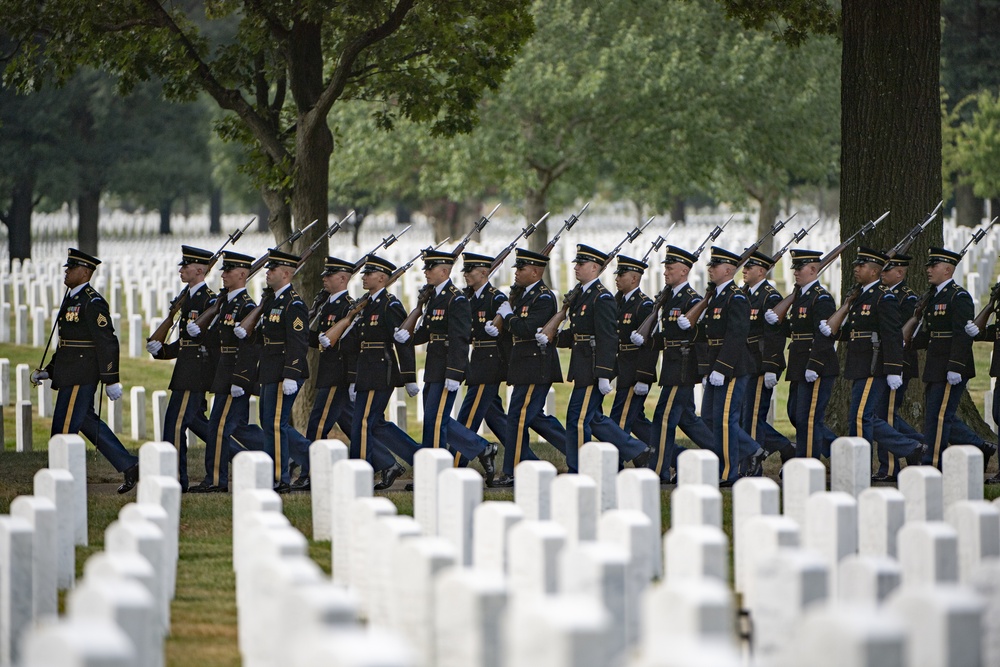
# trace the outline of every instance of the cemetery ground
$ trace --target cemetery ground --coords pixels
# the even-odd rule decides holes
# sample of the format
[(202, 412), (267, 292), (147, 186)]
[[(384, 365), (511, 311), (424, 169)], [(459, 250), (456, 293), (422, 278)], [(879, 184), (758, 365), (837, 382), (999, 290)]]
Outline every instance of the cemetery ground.
[[(215, 494), (197, 495), (187, 494), (182, 497), (177, 593), (171, 609), (171, 633), (165, 643), (166, 665), (240, 665), (236, 629), (235, 581), (232, 565), (232, 508), (230, 495)], [(115, 492), (121, 477), (88, 443), (87, 452), (89, 531), (89, 547), (76, 547), (77, 577), (81, 576), (85, 560), (93, 553), (103, 550), (104, 530), (116, 518), (121, 507), (135, 500), (134, 493), (120, 496)], [(14, 451), (15, 422), (12, 410), (4, 409), (4, 447), (0, 454), (0, 513), (7, 513), (14, 496), (31, 494), (33, 473), (47, 465), (47, 445), (51, 420), (33, 416), (34, 452), (20, 454)], [(141, 384), (150, 392), (167, 387), (172, 364), (168, 363), (122, 358), (126, 427), (120, 436), (126, 447), (135, 452), (142, 443), (129, 438), (129, 388)], [(293, 526), (307, 536), (313, 535), (309, 493), (283, 495), (283, 511)], [(969, 386), (977, 405), (982, 406), (985, 392), (990, 388), (987, 370), (989, 348), (977, 350), (978, 375)], [(0, 344), (0, 357), (9, 358), (11, 370), (19, 363), (37, 364), (38, 349)], [(329, 574), (331, 556), (330, 542), (309, 541), (309, 556)], [(188, 462), (192, 484), (203, 476), (204, 446), (189, 449)], [(401, 491), (382, 493), (396, 505), (400, 514), (413, 515), (413, 494)], [(732, 546), (731, 490), (723, 489), (723, 528)], [(533, 446), (541, 457), (551, 460), (561, 470), (565, 470), (559, 454), (545, 443)], [(569, 384), (557, 385), (557, 416), (563, 418), (569, 391)], [(776, 427), (787, 434), (791, 429), (783, 413), (784, 390), (779, 393)], [(486, 489), (483, 500), (513, 500), (512, 491)], [(410, 399), (408, 425), (412, 436), (419, 437), (419, 427), (415, 418), (416, 399)], [(668, 490), (664, 488), (661, 532), (667, 529), (670, 515)], [(1000, 486), (986, 486), (985, 495), (988, 500), (1000, 496)], [(776, 479), (779, 462), (770, 460), (765, 473)], [(651, 415), (656, 396), (655, 388), (647, 402), (647, 414)], [(60, 609), (62, 613), (65, 594), (60, 594)], [(156, 439), (150, 431), (146, 440)], [(331, 437), (344, 437), (336, 431)], [(147, 424), (154, 423), (148, 413)]]

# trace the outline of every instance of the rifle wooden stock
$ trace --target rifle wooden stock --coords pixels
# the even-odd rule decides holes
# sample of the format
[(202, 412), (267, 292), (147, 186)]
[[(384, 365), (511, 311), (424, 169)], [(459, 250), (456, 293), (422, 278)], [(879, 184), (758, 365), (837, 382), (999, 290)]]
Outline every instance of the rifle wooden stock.
[(916, 305), (912, 316), (903, 324), (902, 331), (904, 348), (910, 348), (913, 340), (918, 331), (925, 307), (936, 288), (932, 285), (929, 290), (920, 298)]
[(651, 312), (635, 331), (644, 338), (645, 342), (648, 343), (653, 329), (657, 321), (659, 313), (666, 301), (668, 294), (672, 294), (672, 288), (664, 287), (654, 300), (653, 308)]
[[(703, 299), (690, 308), (685, 315), (689, 322), (693, 325), (698, 322), (704, 312), (707, 308), (708, 302), (708, 289)], [(709, 288), (714, 289), (713, 283), (709, 283)]]
[(399, 328), (404, 329), (412, 335), (415, 330), (423, 309), (434, 293), (435, 287), (428, 284), (424, 286), (419, 290), (417, 304), (410, 312), (401, 324)]
[(973, 321), (976, 326), (981, 330), (985, 330), (991, 316), (996, 310), (998, 302), (1000, 299), (1000, 282), (997, 282), (991, 290), (990, 298), (987, 304), (975, 317)]
[(174, 320), (180, 310), (186, 302), (189, 289), (186, 284), (181, 291), (171, 304), (165, 317), (147, 339), (147, 342), (156, 340), (162, 344), (166, 342), (167, 337), (174, 324)]
[(799, 290), (798, 286), (796, 286), (791, 293), (787, 295), (777, 304), (771, 309), (777, 315), (779, 323), (783, 322), (789, 310), (797, 297)]
[(827, 324), (830, 328), (833, 336), (836, 336), (840, 330), (854, 301), (860, 294), (861, 285), (855, 285), (847, 294), (842, 304), (827, 320)]

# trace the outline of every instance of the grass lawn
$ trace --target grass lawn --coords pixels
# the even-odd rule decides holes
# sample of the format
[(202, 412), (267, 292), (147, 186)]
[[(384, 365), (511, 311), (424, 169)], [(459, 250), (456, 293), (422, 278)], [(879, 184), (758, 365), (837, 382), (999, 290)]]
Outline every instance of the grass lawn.
[[(166, 642), (167, 664), (173, 666), (196, 664), (212, 667), (241, 664), (237, 648), (235, 595), (231, 556), (231, 505), (229, 495), (185, 495), (182, 502), (180, 546), (176, 596), (172, 608), (172, 633)], [(50, 420), (34, 417), (33, 426), (35, 452), (18, 454), (14, 450), (14, 416), (9, 409), (4, 410), (5, 443), (0, 455), (0, 513), (7, 513), (13, 497), (32, 493), (32, 475), (47, 464), (46, 444), (50, 433)], [(122, 477), (88, 444), (89, 522), (89, 547), (77, 547), (76, 560), (78, 577), (88, 556), (103, 548), (103, 532), (124, 504), (134, 501), (134, 493), (121, 497), (114, 492)], [(166, 389), (172, 367), (169, 363), (122, 358), (122, 377), (126, 386), (124, 411), (126, 432), (129, 420), (129, 387), (140, 384), (147, 388), (147, 424), (152, 427), (151, 398), (153, 389)], [(308, 538), (312, 535), (309, 494), (283, 495), (284, 511), (293, 525)], [(982, 406), (984, 393), (989, 387), (988, 369), (989, 348), (977, 342), (977, 363), (979, 375), (969, 386), (977, 405)], [(19, 362), (34, 366), (38, 363), (39, 349), (0, 344), (0, 357), (9, 358), (12, 372)], [(310, 556), (328, 573), (331, 567), (330, 543), (309, 541)], [(203, 476), (204, 447), (189, 451), (189, 473), (195, 482)], [(412, 493), (390, 492), (386, 494), (403, 514), (412, 514)], [(785, 383), (779, 385), (777, 428), (786, 433), (792, 431), (783, 413)], [(561, 456), (550, 446), (541, 442), (535, 452), (562, 468)], [(557, 385), (557, 416), (564, 416), (570, 386)], [(723, 490), (725, 531), (731, 536), (731, 492)], [(416, 398), (408, 401), (410, 434), (419, 438), (415, 415)], [(513, 500), (510, 490), (487, 490), (484, 497), (489, 500)], [(663, 491), (662, 531), (669, 526), (669, 491)], [(986, 487), (988, 499), (1000, 496), (1000, 486)], [(134, 451), (140, 444), (126, 436), (121, 437), (126, 447)], [(771, 459), (766, 472), (776, 477), (779, 463)], [(647, 401), (647, 414), (651, 414), (657, 392), (656, 387)]]

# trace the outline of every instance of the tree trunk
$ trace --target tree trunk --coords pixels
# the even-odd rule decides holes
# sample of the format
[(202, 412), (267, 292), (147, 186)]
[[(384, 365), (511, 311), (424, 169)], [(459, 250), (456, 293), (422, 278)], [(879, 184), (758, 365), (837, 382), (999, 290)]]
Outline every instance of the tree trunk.
[(161, 202), (159, 207), (160, 223), (160, 227), (159, 231), (161, 235), (171, 235), (171, 229), (172, 200), (166, 199)]
[(671, 221), (682, 225), (686, 220), (685, 213), (685, 198), (678, 196), (673, 198), (670, 214)]
[(956, 212), (956, 224), (960, 226), (969, 227), (976, 227), (981, 223), (985, 206), (983, 199), (976, 197), (971, 184), (956, 184), (954, 193)]
[(222, 189), (213, 185), (211, 189), (209, 205), (209, 211), (210, 221), (209, 232), (212, 234), (220, 234), (222, 231), (221, 217), (222, 213)]
[[(546, 212), (546, 194), (547, 188), (536, 189), (528, 187), (525, 194), (525, 208), (526, 224), (530, 225), (539, 220)], [(533, 251), (540, 252), (548, 242), (549, 238), (548, 223), (548, 219), (542, 222), (528, 239), (528, 248)]]
[(78, 229), (78, 248), (89, 255), (98, 256), (98, 247), (99, 233), (98, 235), (100, 190), (87, 189), (78, 196), (77, 203), (79, 220)]
[(31, 257), (31, 221), (35, 183), (35, 174), (31, 172), (22, 174), (22, 177), (15, 182), (11, 192), (11, 205), (9, 213), (5, 220), (8, 228), (9, 260), (18, 259), (26, 259)]
[[(758, 220), (757, 238), (762, 238), (768, 233), (781, 213), (781, 205), (780, 196), (777, 191), (769, 190), (764, 193), (763, 197), (759, 199), (760, 209)], [(759, 249), (760, 252), (770, 255), (773, 249), (773, 236), (767, 235)], [(731, 249), (735, 252), (739, 249)]]
[(257, 203), (255, 215), (257, 219), (254, 231), (258, 233), (268, 233), (270, 230), (270, 213), (267, 201), (265, 199), (262, 194), (260, 201)]

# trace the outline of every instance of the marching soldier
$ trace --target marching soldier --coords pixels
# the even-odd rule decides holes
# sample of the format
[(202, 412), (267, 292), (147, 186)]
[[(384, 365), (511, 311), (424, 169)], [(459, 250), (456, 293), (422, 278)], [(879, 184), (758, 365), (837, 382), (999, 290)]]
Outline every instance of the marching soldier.
[[(786, 377), (790, 384), (787, 408), (789, 418), (796, 430), (796, 456), (818, 458), (822, 455), (829, 456), (829, 447), (836, 436), (824, 423), (825, 412), (834, 383), (834, 378), (839, 375), (839, 364), (832, 338), (822, 334), (819, 328), (820, 322), (826, 322), (836, 309), (833, 298), (817, 279), (822, 252), (793, 248), (790, 252), (797, 293), (783, 325), (785, 336), (790, 338)], [(778, 317), (772, 308), (765, 311), (765, 319), (770, 324), (778, 324)]]
[(415, 452), (421, 447), (396, 425), (385, 420), (384, 413), (394, 387), (404, 386), (409, 398), (420, 392), (416, 380), (414, 347), (394, 340), (394, 335), (406, 317), (406, 311), (398, 298), (384, 289), (396, 266), (389, 261), (375, 255), (369, 255), (362, 271), (362, 283), (370, 298), (353, 326), (357, 331), (359, 350), (355, 381), (351, 386), (352, 400), (355, 404), (351, 433), (351, 457), (368, 460), (381, 475), (381, 481), (374, 486), (378, 490), (389, 488), (405, 470), (397, 461), (384, 468), (375, 457), (379, 445), (384, 446), (411, 465)]
[(221, 268), (223, 289), (217, 298), (221, 300), (219, 312), (205, 332), (194, 322), (187, 323), (186, 329), (189, 335), (217, 354), (219, 359), (210, 388), (215, 397), (210, 416), (205, 461), (206, 477), (197, 485), (190, 487), (190, 493), (224, 493), (228, 491), (228, 476), (229, 460), (233, 453), (244, 449), (263, 450), (264, 434), (258, 426), (249, 424), (249, 398), (255, 383), (257, 352), (251, 341), (238, 339), (233, 330), (256, 306), (246, 289), (246, 283), (254, 257), (226, 250), (223, 255)]
[(698, 338), (707, 342), (706, 369), (708, 373), (702, 403), (702, 418), (713, 431), (715, 452), (719, 454), (720, 486), (732, 486), (739, 477), (740, 463), (746, 461), (745, 470), (751, 474), (758, 475), (766, 453), (740, 426), (740, 415), (747, 383), (749, 366), (745, 347), (750, 325), (750, 306), (746, 295), (733, 280), (741, 256), (713, 245), (708, 266), (709, 281), (713, 288), (706, 297), (707, 304), (699, 327)]
[[(1000, 327), (996, 321), (988, 326), (985, 331), (980, 332), (979, 327), (972, 321), (966, 323), (966, 333), (981, 340), (991, 341), (993, 345), (993, 350), (989, 372), (990, 377), (1000, 377)], [(1000, 423), (1000, 392), (993, 391), (992, 412), (994, 423)], [(996, 452), (996, 444), (984, 451), (984, 471), (986, 468), (992, 455)], [(997, 474), (985, 480), (987, 485), (1000, 484), (1000, 471)], [(991, 298), (995, 298), (998, 287), (994, 286)], [(951, 442), (954, 444), (954, 437)]]
[(524, 290), (515, 305), (504, 301), (496, 312), (503, 318), (505, 330), (510, 334), (512, 342), (506, 383), (513, 387), (509, 406), (502, 473), (493, 483), (493, 487), (511, 487), (514, 483), (513, 470), (520, 461), (538, 459), (530, 447), (528, 429), (540, 419), (555, 420), (544, 415), (543, 410), (548, 391), (552, 383), (563, 381), (558, 355), (554, 345), (544, 344), (535, 335), (557, 311), (556, 297), (541, 279), (550, 258), (543, 254), (520, 248), (516, 251), (515, 270), (515, 285)]
[[(795, 449), (788, 439), (766, 421), (774, 389), (785, 366), (784, 350), (785, 336), (778, 327), (768, 324), (763, 317), (766, 310), (773, 308), (782, 300), (782, 295), (765, 279), (775, 263), (772, 257), (758, 251), (753, 253), (743, 267), (744, 289), (750, 305), (750, 325), (747, 347), (749, 366), (749, 378), (741, 416), (742, 428), (769, 454), (780, 451), (782, 463), (795, 456)], [(752, 475), (760, 470), (748, 470), (748, 474)]]
[(923, 376), (926, 387), (925, 422), (924, 433), (927, 450), (922, 463), (940, 468), (943, 449), (948, 445), (959, 402), (969, 380), (976, 375), (972, 349), (972, 339), (965, 330), (965, 324), (975, 316), (972, 298), (967, 291), (953, 280), (955, 269), (963, 255), (946, 249), (931, 247), (926, 265), (927, 278), (930, 285), (929, 297), (923, 311), (920, 330), (913, 340), (915, 348), (927, 350)]
[[(698, 257), (676, 246), (667, 246), (664, 268), (665, 290), (671, 290), (660, 312), (660, 331), (648, 342), (652, 350), (663, 349), (663, 357), (659, 382), (662, 388), (653, 417), (654, 452), (649, 463), (663, 481), (674, 481), (669, 469), (675, 468), (677, 456), (675, 434), (678, 425), (700, 448), (712, 450), (714, 444), (712, 431), (695, 412), (694, 399), (694, 386), (699, 382), (697, 354), (694, 347), (691, 324), (684, 315), (692, 306), (701, 301), (701, 296), (688, 284), (688, 274)], [(655, 373), (656, 352), (648, 356), (644, 370), (647, 375)], [(633, 332), (630, 338), (633, 344), (642, 346), (647, 343), (639, 332)]]
[(178, 267), (181, 279), (187, 286), (187, 295), (180, 312), (180, 329), (177, 341), (164, 345), (155, 339), (147, 342), (146, 349), (156, 360), (176, 359), (169, 386), (171, 392), (164, 420), (163, 440), (172, 443), (178, 450), (179, 478), (182, 491), (186, 492), (189, 487), (186, 431), (190, 430), (207, 443), (209, 439), (209, 423), (205, 414), (206, 406), (205, 392), (209, 389), (214, 375), (214, 364), (206, 348), (187, 331), (187, 324), (192, 323), (217, 298), (205, 283), (206, 271), (213, 258), (212, 251), (182, 245), (182, 257)]
[(891, 290), (880, 282), (881, 272), (890, 259), (884, 254), (870, 248), (860, 247), (854, 266), (854, 276), (860, 293), (851, 301), (847, 315), (839, 332), (833, 332), (829, 324), (821, 321), (820, 330), (825, 336), (834, 335), (848, 346), (843, 376), (852, 382), (849, 435), (863, 438), (870, 442), (878, 441), (880, 445), (896, 456), (907, 458), (912, 463), (918, 466), (922, 455), (922, 443), (899, 432), (884, 419), (878, 408), (889, 391), (899, 390), (903, 383), (903, 343), (898, 300)]
[[(493, 480), (493, 465), (488, 453), (493, 450), (490, 443), (449, 416), (469, 362), (468, 351), (472, 325), (469, 298), (450, 281), (450, 274), (456, 257), (453, 253), (430, 249), (424, 252), (424, 272), (427, 283), (425, 289), (434, 290), (425, 306), (421, 324), (412, 337), (413, 345), (427, 344), (427, 350), (423, 391), (424, 409), (423, 446), (437, 448), (449, 446), (467, 458), (483, 457), (488, 483)], [(403, 328), (394, 333), (395, 341), (405, 345), (410, 339), (410, 333)]]
[(138, 458), (127, 451), (112, 430), (95, 414), (94, 401), (99, 381), (105, 385), (108, 398), (113, 401), (121, 398), (123, 391), (119, 378), (119, 342), (114, 330), (109, 307), (106, 300), (88, 283), (101, 260), (70, 247), (65, 268), (64, 283), (68, 289), (58, 313), (59, 341), (58, 348), (44, 369), (32, 371), (31, 380), (36, 384), (51, 377), (53, 389), (57, 390), (51, 430), (51, 435), (83, 433), (124, 478), (117, 492), (122, 495), (134, 488), (139, 478)]
[[(558, 334), (557, 346), (572, 349), (568, 380), (574, 383), (566, 414), (566, 456), (570, 474), (577, 472), (579, 449), (596, 435), (600, 441), (611, 443), (618, 447), (621, 460), (630, 461), (643, 454), (642, 464), (648, 458), (647, 445), (626, 433), (604, 414), (602, 408), (603, 399), (612, 389), (610, 380), (614, 375), (618, 344), (617, 323), (617, 304), (613, 296), (600, 281), (599, 275), (608, 258), (606, 254), (587, 245), (579, 244), (574, 262), (576, 278), (581, 286), (580, 292), (570, 305), (568, 314), (569, 326)], [(539, 343), (547, 345), (549, 341), (544, 334), (539, 333), (535, 335)]]
[[(653, 310), (653, 302), (639, 287), (642, 276), (648, 267), (644, 261), (618, 254), (618, 266), (616, 271), (618, 352), (616, 366), (617, 390), (609, 417), (626, 433), (632, 433), (649, 446), (653, 446), (653, 424), (645, 417), (644, 404), (652, 383), (656, 381), (655, 360), (651, 363), (643, 362), (642, 358), (654, 353), (631, 342), (631, 334), (643, 323)], [(644, 467), (642, 459), (637, 462), (638, 467)]]
[[(308, 448), (308, 443), (291, 423), (291, 412), (300, 387), (309, 374), (306, 358), (308, 347), (308, 308), (290, 283), (300, 257), (270, 248), (268, 255), (266, 282), (272, 293), (265, 297), (262, 304), (262, 316), (253, 331), (253, 340), (259, 351), (257, 378), (260, 388), (260, 422), (264, 435), (264, 449), (275, 461), (275, 491), (282, 493), (290, 491), (289, 459), (292, 447)], [(247, 338), (248, 331), (238, 324), (234, 328), (234, 334), (241, 339)]]

